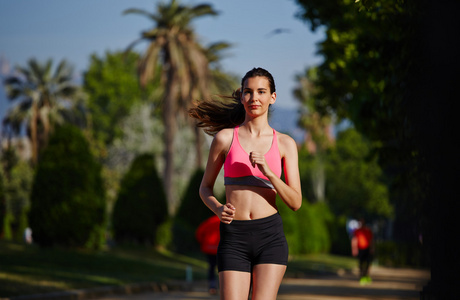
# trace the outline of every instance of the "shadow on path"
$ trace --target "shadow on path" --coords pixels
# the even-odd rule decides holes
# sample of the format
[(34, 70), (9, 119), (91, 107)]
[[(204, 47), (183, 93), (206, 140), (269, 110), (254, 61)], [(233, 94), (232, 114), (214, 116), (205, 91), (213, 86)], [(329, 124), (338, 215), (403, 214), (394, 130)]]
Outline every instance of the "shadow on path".
[[(397, 299), (416, 300), (420, 299), (420, 291), (430, 278), (430, 273), (426, 270), (384, 268), (380, 267), (373, 267), (371, 271), (373, 281), (371, 285), (360, 286), (357, 275), (351, 274), (335, 275), (306, 278), (285, 278), (283, 281), (279, 291), (278, 300), (351, 300), (393, 300)], [(127, 295), (118, 295), (108, 296), (92, 299), (107, 300), (145, 300), (200, 299), (204, 300), (209, 299), (219, 299), (218, 296), (209, 295), (206, 290), (206, 282), (195, 282), (190, 286), (183, 285), (187, 291), (176, 291), (148, 293)]]

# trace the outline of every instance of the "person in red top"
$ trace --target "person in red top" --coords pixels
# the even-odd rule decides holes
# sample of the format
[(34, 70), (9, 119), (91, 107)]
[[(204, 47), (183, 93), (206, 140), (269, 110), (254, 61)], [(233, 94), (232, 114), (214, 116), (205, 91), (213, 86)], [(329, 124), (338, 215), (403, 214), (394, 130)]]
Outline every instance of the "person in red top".
[(196, 238), (200, 245), (200, 249), (207, 257), (209, 265), (208, 273), (208, 277), (209, 289), (210, 294), (217, 294), (217, 284), (215, 271), (217, 262), (217, 251), (220, 239), (220, 218), (216, 215), (212, 216), (201, 223), (197, 229), (195, 234)]
[(369, 270), (372, 259), (373, 251), (373, 234), (370, 228), (366, 226), (365, 220), (361, 218), (360, 223), (360, 227), (356, 229), (353, 233), (353, 237), (351, 242), (352, 252), (352, 256), (358, 257), (359, 261), (360, 277), (360, 284), (366, 284), (371, 283), (372, 281), (369, 275)]

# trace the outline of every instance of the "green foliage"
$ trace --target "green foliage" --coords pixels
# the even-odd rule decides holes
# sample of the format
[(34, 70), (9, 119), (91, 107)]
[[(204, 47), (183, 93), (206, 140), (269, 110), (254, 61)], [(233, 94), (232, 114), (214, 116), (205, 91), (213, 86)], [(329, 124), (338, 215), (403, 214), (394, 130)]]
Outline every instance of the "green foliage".
[(171, 247), (173, 238), (172, 233), (172, 227), (173, 223), (170, 217), (168, 220), (163, 223), (159, 226), (158, 227), (156, 234), (156, 238), (155, 245), (162, 249), (168, 249)]
[(410, 266), (421, 267), (423, 262), (422, 257), (423, 257), (421, 245), (417, 243), (405, 243), (390, 241), (380, 241), (376, 243), (375, 250), (375, 259), (378, 263), (380, 265), (388, 267), (405, 267)]
[[(429, 185), (428, 176), (423, 168), (427, 160), (423, 153), (426, 134), (439, 126), (432, 114), (433, 109), (426, 109), (434, 98), (447, 99), (436, 95), (442, 91), (427, 87), (435, 80), (443, 85), (446, 81), (440, 80), (439, 72), (431, 74), (425, 64), (430, 61), (427, 57), (431, 56), (425, 46), (434, 42), (427, 40), (425, 31), (433, 26), (427, 22), (426, 14), (430, 14), (426, 1), (388, 0), (372, 1), (336, 0), (332, 1), (312, 0), (297, 0), (302, 9), (298, 16), (311, 24), (312, 31), (321, 28), (325, 30), (326, 39), (318, 45), (318, 54), (324, 58), (313, 81), (317, 89), (315, 95), (317, 110), (324, 113), (334, 112), (341, 118), (347, 118), (352, 121), (356, 129), (373, 143), (373, 148), (379, 152), (379, 164), (391, 181), (388, 182), (389, 194), (395, 212), (394, 239), (415, 242), (421, 229), (422, 202), (427, 195), (426, 190)], [(433, 33), (430, 39), (438, 39), (438, 35)], [(442, 132), (450, 132), (447, 125)], [(428, 96), (424, 89), (433, 93)], [(447, 108), (441, 115), (452, 110)], [(433, 137), (439, 136), (439, 132), (435, 132)], [(446, 67), (443, 71), (454, 70)], [(426, 80), (422, 85), (420, 79)], [(453, 84), (445, 84), (449, 88)], [(426, 143), (432, 145), (432, 140)], [(382, 196), (384, 191), (380, 189)]]
[(184, 253), (192, 251), (198, 251), (199, 249), (198, 244), (195, 238), (195, 231), (201, 222), (213, 215), (213, 213), (202, 201), (199, 194), (199, 189), (204, 172), (202, 169), (197, 169), (191, 178), (175, 217), (173, 231), (173, 236), (174, 250), (180, 253)]
[(123, 178), (120, 185), (120, 190), (113, 209), (112, 218), (112, 222), (114, 237), (117, 242), (134, 242), (144, 244), (154, 244), (156, 240), (156, 235), (158, 227), (168, 219), (168, 211), (166, 198), (161, 180), (158, 175), (154, 160), (154, 156), (150, 154), (142, 154), (135, 158), (130, 169)]
[(34, 241), (41, 246), (48, 246), (57, 245), (73, 247), (84, 247), (97, 248), (102, 246), (106, 216), (105, 192), (101, 176), (101, 168), (89, 151), (89, 145), (79, 129), (70, 125), (65, 125), (56, 129), (50, 140), (48, 147), (46, 148), (38, 165), (32, 188), (31, 201), (31, 208), (29, 214), (30, 227), (32, 228)]
[[(298, 153), (299, 157), (299, 169), (301, 182), (302, 194), (305, 198), (310, 200), (315, 198), (315, 194), (313, 188), (313, 184), (312, 175), (315, 164), (315, 156), (308, 151), (305, 147), (300, 148)], [(314, 202), (313, 200), (309, 202)]]
[(374, 218), (376, 217), (385, 218), (391, 217), (393, 213), (393, 208), (389, 202), (388, 190), (383, 180), (383, 175), (380, 167), (377, 162), (377, 158), (375, 153), (371, 152), (371, 146), (353, 127), (339, 133), (337, 137), (336, 147), (329, 154), (326, 191), (331, 210), (337, 215), (343, 215), (356, 218), (360, 216)]
[(0, 237), (4, 237), (4, 230), (5, 226), (4, 225), (4, 221), (6, 214), (6, 203), (5, 184), (5, 178), (3, 170), (3, 168), (0, 168)]
[(330, 253), (332, 254), (350, 256), (351, 254), (351, 242), (350, 238), (346, 229), (347, 221), (347, 217), (343, 215), (336, 215), (330, 223), (329, 225), (329, 229), (331, 240), (331, 246)]
[(197, 228), (201, 222), (213, 215), (212, 211), (204, 205), (199, 194), (199, 189), (204, 173), (203, 169), (198, 169), (192, 176), (182, 199), (181, 204), (176, 214), (176, 218), (184, 221), (193, 227)]
[(139, 55), (134, 52), (123, 53), (121, 52), (106, 52), (104, 58), (98, 57), (95, 53), (91, 56), (89, 69), (84, 76), (84, 88), (88, 96), (88, 107), (92, 116), (92, 124), (95, 137), (107, 145), (111, 143), (114, 138), (123, 136), (119, 124), (130, 111), (134, 104), (139, 103), (143, 100), (148, 99), (152, 90), (152, 85), (147, 86), (145, 90), (141, 89), (138, 82), (137, 73), (137, 62)]
[(329, 231), (329, 224), (333, 221), (333, 216), (325, 203), (320, 203), (310, 204), (308, 201), (304, 200), (300, 209), (295, 212), (291, 211), (282, 201), (281, 199), (278, 199), (278, 207), (283, 220), (284, 230), (289, 247), (289, 254), (329, 253), (331, 245), (331, 239)]
[(18, 161), (12, 168), (10, 171), (10, 176), (9, 180), (5, 180), (5, 214), (6, 218), (3, 223), (5, 231), (5, 239), (13, 239), (16, 241), (22, 241), (24, 231), (28, 226), (27, 215), (30, 205), (30, 195), (33, 178), (33, 171), (28, 162), (24, 161)]
[[(32, 161), (35, 167), (38, 160), (39, 153), (47, 144), (49, 136), (56, 124), (62, 124), (65, 119), (69, 116), (68, 111), (72, 110), (74, 114), (82, 99), (79, 87), (74, 82), (73, 68), (63, 59), (53, 71), (53, 62), (51, 58), (43, 63), (33, 58), (28, 61), (27, 67), (17, 66), (13, 75), (7, 77), (4, 82), (8, 97), (16, 103), (8, 112), (3, 121), (3, 125), (10, 130), (13, 135), (20, 136), (24, 124), (28, 130), (26, 131), (31, 143)], [(73, 120), (77, 121), (78, 117)]]

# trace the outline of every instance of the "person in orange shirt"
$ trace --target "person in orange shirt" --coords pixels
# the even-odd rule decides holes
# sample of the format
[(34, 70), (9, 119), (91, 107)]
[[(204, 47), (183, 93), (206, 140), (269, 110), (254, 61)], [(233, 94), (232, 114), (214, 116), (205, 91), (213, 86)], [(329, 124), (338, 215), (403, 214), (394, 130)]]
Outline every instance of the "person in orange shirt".
[(374, 250), (373, 249), (373, 234), (371, 228), (367, 227), (364, 219), (360, 219), (360, 227), (353, 232), (353, 236), (351, 242), (352, 254), (354, 257), (358, 257), (359, 261), (360, 277), (360, 284), (362, 285), (371, 283), (372, 281), (369, 275), (369, 270)]
[(217, 260), (217, 251), (220, 239), (220, 218), (216, 215), (212, 216), (201, 223), (197, 229), (195, 234), (196, 238), (200, 245), (200, 249), (207, 257), (209, 265), (208, 273), (209, 293), (212, 294), (216, 294), (217, 292), (216, 268)]

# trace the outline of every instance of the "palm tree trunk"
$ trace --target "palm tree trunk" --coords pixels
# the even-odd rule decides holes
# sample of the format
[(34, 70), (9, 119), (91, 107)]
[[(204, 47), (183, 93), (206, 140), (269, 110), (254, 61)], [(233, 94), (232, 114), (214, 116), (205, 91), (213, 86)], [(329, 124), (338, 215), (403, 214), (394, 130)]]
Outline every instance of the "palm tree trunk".
[(32, 117), (31, 115), (30, 126), (31, 143), (32, 153), (32, 163), (35, 167), (38, 161), (38, 146), (39, 148), (38, 141), (38, 111), (37, 102), (33, 100)]
[(318, 202), (324, 202), (325, 200), (325, 187), (326, 179), (324, 161), (321, 154), (317, 153), (315, 156), (315, 161), (314, 161), (311, 175), (312, 177), (312, 181), (313, 193), (315, 197), (315, 201)]
[(173, 186), (174, 160), (174, 140), (177, 129), (176, 127), (175, 106), (178, 86), (175, 71), (170, 68), (168, 78), (167, 88), (164, 100), (163, 117), (163, 121), (165, 126), (164, 137), (165, 145), (164, 158), (165, 162), (164, 171), (164, 187), (167, 199), (169, 211), (172, 216), (176, 208), (177, 200), (176, 202)]

